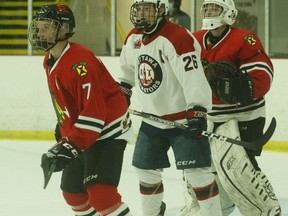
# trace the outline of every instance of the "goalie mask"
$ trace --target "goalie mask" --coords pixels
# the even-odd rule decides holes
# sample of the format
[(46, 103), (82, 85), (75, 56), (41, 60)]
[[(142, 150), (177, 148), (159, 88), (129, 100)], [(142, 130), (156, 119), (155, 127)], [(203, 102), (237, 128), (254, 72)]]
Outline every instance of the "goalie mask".
[(202, 29), (208, 30), (212, 30), (217, 28), (223, 25), (231, 25), (235, 22), (238, 12), (235, 7), (234, 1), (232, 0), (204, 0), (204, 1), (201, 8), (202, 22)]
[(28, 38), (31, 45), (33, 49), (39, 50), (43, 50), (48, 51), (57, 44), (57, 42), (66, 40), (71, 37), (74, 33), (75, 23), (74, 15), (70, 8), (65, 5), (61, 4), (53, 4), (51, 5), (46, 5), (40, 8), (36, 13), (36, 18), (32, 20), (32, 21), (29, 27), (28, 34)]
[(131, 6), (130, 13), (130, 19), (132, 23), (135, 27), (136, 28), (148, 34), (153, 32), (157, 27), (159, 22), (168, 12), (169, 5), (168, 0), (134, 0), (134, 4)]

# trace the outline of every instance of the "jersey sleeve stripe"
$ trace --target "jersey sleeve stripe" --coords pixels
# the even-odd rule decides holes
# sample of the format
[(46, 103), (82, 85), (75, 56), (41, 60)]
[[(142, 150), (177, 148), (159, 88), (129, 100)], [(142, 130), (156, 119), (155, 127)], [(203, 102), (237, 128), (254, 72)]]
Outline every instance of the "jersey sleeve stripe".
[(272, 81), (274, 75), (272, 69), (269, 67), (270, 66), (262, 62), (252, 62), (254, 63), (246, 64), (243, 65), (239, 68), (245, 70), (249, 73), (251, 71), (256, 70), (260, 70), (264, 71), (268, 74)]
[(80, 124), (76, 123), (75, 126), (76, 127), (78, 128), (90, 130), (95, 132), (100, 133), (101, 132), (101, 128), (97, 127), (89, 126), (90, 125)]
[(75, 125), (76, 127), (93, 131), (100, 133), (104, 125), (104, 121), (97, 119), (89, 117), (83, 116), (79, 116), (79, 117)]
[[(132, 123), (129, 117), (130, 117), (130, 115), (128, 111), (127, 113), (126, 113), (120, 117), (113, 121), (109, 124), (104, 127), (102, 131), (99, 139), (112, 138), (119, 136), (123, 133), (124, 133), (123, 128), (123, 121), (126, 120), (128, 124), (128, 128), (130, 128), (132, 124)], [(127, 131), (126, 129), (125, 131)]]
[(104, 125), (104, 121), (102, 120), (90, 117), (80, 115), (78, 119), (80, 120), (84, 120), (98, 123)]

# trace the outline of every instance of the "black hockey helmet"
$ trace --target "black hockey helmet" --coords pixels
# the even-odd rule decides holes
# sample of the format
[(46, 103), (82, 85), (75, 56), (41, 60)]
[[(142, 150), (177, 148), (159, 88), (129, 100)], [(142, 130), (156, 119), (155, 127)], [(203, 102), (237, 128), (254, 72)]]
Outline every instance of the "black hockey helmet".
[[(71, 37), (74, 33), (75, 23), (75, 19), (72, 10), (67, 6), (63, 4), (52, 4), (48, 5), (43, 5), (36, 13), (36, 17), (32, 21), (29, 27), (28, 36), (30, 42), (33, 48), (34, 49), (43, 50), (47, 51), (53, 47), (57, 44), (57, 42), (66, 40)], [(44, 31), (48, 32), (52, 32), (54, 34), (52, 35), (41, 36)], [(45, 30), (42, 25), (42, 28), (40, 23), (46, 23)], [(65, 27), (65, 34), (64, 37), (62, 31)]]
[(63, 4), (53, 4), (49, 5), (45, 5), (40, 8), (36, 13), (36, 20), (40, 20), (47, 19), (47, 18), (52, 20), (57, 21), (62, 25), (64, 24), (62, 23), (67, 23), (69, 26), (69, 31), (67, 34), (67, 38), (71, 37), (74, 33), (75, 24), (75, 20), (74, 15), (71, 9), (67, 6)]

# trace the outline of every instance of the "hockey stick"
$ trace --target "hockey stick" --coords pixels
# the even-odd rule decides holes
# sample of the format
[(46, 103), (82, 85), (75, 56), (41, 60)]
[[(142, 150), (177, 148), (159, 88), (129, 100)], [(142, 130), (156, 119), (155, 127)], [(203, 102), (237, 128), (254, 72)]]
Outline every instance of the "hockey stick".
[[(211, 138), (216, 139), (220, 141), (224, 141), (244, 147), (248, 149), (257, 150), (261, 149), (269, 140), (272, 136), (275, 130), (276, 126), (276, 119), (273, 117), (269, 126), (265, 133), (260, 138), (253, 142), (247, 142), (234, 139), (224, 136), (220, 135), (207, 131), (202, 130), (202, 135)], [(163, 119), (153, 115), (147, 113), (141, 112), (131, 109), (129, 109), (129, 112), (134, 115), (140, 116), (147, 119), (160, 123), (167, 125), (176, 127), (184, 130), (185, 128), (186, 130), (187, 126), (183, 124), (168, 120)]]
[(46, 154), (45, 153), (42, 157), (42, 161), (41, 166), (43, 171), (44, 177), (44, 187), (42, 188), (46, 189), (47, 186), (53, 173), (56, 166), (56, 158), (50, 158), (46, 156)]

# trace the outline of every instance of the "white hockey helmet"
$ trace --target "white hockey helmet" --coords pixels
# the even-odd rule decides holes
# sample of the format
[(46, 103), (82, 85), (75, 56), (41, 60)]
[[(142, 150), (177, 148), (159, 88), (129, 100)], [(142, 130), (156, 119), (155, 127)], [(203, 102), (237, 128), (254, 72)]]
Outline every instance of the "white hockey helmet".
[(164, 16), (168, 14), (169, 4), (168, 0), (134, 0), (134, 2), (130, 10), (130, 19), (132, 23), (135, 27), (136, 28), (143, 31), (147, 33), (149, 33), (153, 32), (156, 28), (159, 22), (159, 18)]
[[(235, 9), (235, 4), (233, 0), (204, 0), (204, 1), (201, 8), (202, 22), (202, 29), (210, 30), (215, 29), (223, 25), (231, 25), (235, 22), (238, 12), (236, 8)], [(212, 10), (217, 11), (218, 8), (219, 12), (216, 16), (216, 14), (213, 15), (209, 15), (209, 10)]]

